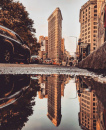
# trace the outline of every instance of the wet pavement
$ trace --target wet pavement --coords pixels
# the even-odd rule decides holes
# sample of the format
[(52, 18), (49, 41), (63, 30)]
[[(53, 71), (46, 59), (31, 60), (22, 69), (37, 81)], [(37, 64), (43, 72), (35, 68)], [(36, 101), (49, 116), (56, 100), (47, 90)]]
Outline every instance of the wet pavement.
[(37, 65), (31, 64), (33, 65), (5, 64), (0, 64), (0, 130), (58, 130), (82, 130), (80, 129), (87, 130), (105, 130), (106, 128), (106, 76), (85, 70), (72, 67), (64, 67), (44, 65)]

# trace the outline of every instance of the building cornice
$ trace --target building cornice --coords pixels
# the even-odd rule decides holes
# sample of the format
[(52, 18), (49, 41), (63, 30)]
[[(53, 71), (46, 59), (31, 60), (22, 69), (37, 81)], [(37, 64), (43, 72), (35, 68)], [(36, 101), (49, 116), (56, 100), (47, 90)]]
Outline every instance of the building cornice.
[(83, 6), (81, 6), (79, 17), (79, 21), (80, 23), (81, 16), (81, 12), (85, 9), (90, 5), (93, 4), (97, 4), (97, 0), (91, 0), (87, 1)]
[(97, 2), (97, 0), (91, 0), (87, 1), (83, 6), (82, 5), (80, 11), (85, 10), (83, 9), (87, 8), (87, 6), (89, 6), (91, 4), (96, 4)]
[(49, 21), (49, 20), (54, 16), (55, 12), (60, 12), (61, 19), (63, 20), (62, 16), (61, 11), (58, 6), (49, 17), (47, 20)]

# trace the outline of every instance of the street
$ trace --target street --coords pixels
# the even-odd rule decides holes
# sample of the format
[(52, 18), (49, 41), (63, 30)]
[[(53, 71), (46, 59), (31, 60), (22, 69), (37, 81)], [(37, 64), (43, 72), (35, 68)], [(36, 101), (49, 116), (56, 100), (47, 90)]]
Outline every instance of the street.
[(74, 75), (74, 76), (78, 75), (91, 76), (93, 78), (95, 78), (95, 80), (100, 80), (98, 81), (106, 82), (106, 77), (102, 77), (104, 76), (101, 74), (97, 74), (93, 72), (89, 71), (85, 69), (81, 69), (76, 67), (64, 66), (49, 65), (39, 64), (2, 64), (1, 62), (0, 67), (0, 74), (43, 74), (47, 75), (54, 74), (59, 74)]

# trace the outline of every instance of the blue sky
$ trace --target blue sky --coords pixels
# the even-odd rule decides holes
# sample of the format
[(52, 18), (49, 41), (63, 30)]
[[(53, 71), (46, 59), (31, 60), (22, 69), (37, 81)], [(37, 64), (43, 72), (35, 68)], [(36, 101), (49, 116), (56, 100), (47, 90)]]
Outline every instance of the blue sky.
[(40, 35), (47, 36), (48, 36), (48, 23), (47, 19), (56, 8), (59, 7), (62, 13), (63, 20), (62, 23), (62, 37), (65, 38), (65, 46), (66, 50), (70, 52), (70, 54), (73, 54), (75, 52), (76, 44), (76, 38), (69, 36), (76, 36), (78, 38), (80, 34), (79, 14), (80, 9), (83, 4), (87, 2), (87, 0), (19, 0), (26, 8), (26, 9), (29, 13), (30, 18), (34, 20), (34, 26), (36, 29), (36, 34), (35, 34), (38, 40)]

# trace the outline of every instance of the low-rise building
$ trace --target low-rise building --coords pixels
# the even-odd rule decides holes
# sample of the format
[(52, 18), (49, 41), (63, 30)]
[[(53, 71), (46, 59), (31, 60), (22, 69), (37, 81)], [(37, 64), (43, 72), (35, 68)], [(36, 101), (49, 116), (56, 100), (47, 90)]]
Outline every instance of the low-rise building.
[(48, 37), (40, 36), (39, 37), (39, 42), (41, 47), (39, 53), (39, 55), (40, 59), (44, 60), (48, 58)]

